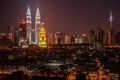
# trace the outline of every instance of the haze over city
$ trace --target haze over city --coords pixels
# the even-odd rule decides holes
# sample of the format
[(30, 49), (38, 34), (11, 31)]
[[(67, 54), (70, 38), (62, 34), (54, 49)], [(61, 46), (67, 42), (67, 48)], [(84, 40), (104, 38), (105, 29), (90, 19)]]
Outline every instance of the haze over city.
[(109, 20), (110, 10), (112, 10), (113, 14), (113, 27), (114, 27), (116, 31), (120, 31), (119, 27), (120, 25), (120, 4), (119, 6), (120, 0), (75, 0), (77, 1), (71, 0), (11, 0), (1, 0), (0, 5), (0, 32), (7, 32), (7, 29), (8, 25), (11, 25), (15, 27), (18, 26), (20, 20), (26, 18), (26, 14), (28, 6), (29, 5), (31, 9), (32, 16), (33, 16), (32, 20), (34, 20), (34, 16), (36, 11), (36, 9), (38, 6), (40, 10), (41, 20), (45, 23), (45, 27), (48, 33), (49, 32), (56, 32), (58, 31), (70, 34), (75, 34), (79, 35), (80, 34), (85, 33), (89, 34), (90, 30), (95, 30), (95, 29), (100, 27), (109, 28)]

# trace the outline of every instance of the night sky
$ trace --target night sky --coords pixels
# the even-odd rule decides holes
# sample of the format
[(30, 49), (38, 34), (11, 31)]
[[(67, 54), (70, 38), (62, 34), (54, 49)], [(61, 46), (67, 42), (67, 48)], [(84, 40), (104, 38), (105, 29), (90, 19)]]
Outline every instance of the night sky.
[(33, 22), (34, 20), (36, 9), (39, 6), (42, 23), (43, 22), (45, 23), (45, 27), (47, 31), (47, 32), (51, 32), (53, 33), (58, 31), (63, 32), (69, 34), (75, 34), (79, 35), (83, 33), (85, 33), (89, 34), (90, 30), (94, 30), (97, 28), (103, 27), (105, 28), (109, 28), (109, 13), (111, 9), (113, 13), (113, 27), (114, 27), (116, 31), (120, 31), (120, 0), (0, 0), (0, 32), (7, 32), (7, 26), (11, 25), (15, 27), (18, 26), (20, 20), (25, 19), (28, 6), (29, 5), (31, 9), (32, 15)]

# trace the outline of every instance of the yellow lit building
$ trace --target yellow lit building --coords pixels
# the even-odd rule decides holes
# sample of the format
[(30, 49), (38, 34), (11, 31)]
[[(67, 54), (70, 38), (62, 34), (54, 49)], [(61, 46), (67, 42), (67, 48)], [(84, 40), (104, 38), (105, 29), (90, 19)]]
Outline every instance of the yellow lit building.
[(44, 28), (42, 27), (41, 26), (39, 33), (39, 46), (42, 48), (46, 48), (47, 47), (46, 38), (46, 32)]

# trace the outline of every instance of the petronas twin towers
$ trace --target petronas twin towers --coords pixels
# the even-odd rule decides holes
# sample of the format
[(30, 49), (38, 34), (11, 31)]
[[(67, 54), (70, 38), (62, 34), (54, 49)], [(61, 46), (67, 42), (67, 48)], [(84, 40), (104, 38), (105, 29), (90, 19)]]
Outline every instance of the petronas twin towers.
[[(36, 27), (32, 28), (33, 23), (32, 22), (31, 11), (29, 6), (28, 6), (26, 18), (27, 34), (27, 39), (29, 40), (29, 44), (34, 43), (34, 44), (38, 44), (39, 40), (39, 30), (41, 25), (40, 12), (38, 7), (36, 12), (35, 19), (35, 26)], [(32, 41), (32, 34), (36, 35), (35, 36), (34, 38), (36, 39), (34, 41)]]

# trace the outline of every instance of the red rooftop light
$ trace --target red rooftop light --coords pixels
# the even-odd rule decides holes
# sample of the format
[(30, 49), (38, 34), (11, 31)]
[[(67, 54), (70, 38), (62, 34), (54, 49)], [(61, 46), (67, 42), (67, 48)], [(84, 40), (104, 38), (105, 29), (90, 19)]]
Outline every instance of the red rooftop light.
[(21, 20), (20, 23), (20, 24), (25, 25), (26, 24), (25, 20)]

